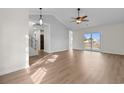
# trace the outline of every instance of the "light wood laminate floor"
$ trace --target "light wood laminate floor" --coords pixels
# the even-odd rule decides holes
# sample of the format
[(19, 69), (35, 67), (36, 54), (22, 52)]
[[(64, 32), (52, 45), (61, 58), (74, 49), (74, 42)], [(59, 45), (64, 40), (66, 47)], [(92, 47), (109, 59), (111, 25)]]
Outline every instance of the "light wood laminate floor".
[(34, 56), (30, 56), (29, 59), (29, 65), (32, 65), (33, 64), (40, 59), (48, 55), (48, 53), (47, 53), (42, 50), (40, 50), (38, 54), (39, 55)]
[(14, 72), (0, 77), (0, 83), (23, 83), (38, 83), (61, 84), (99, 84), (110, 83), (108, 84), (115, 83), (124, 83), (124, 56), (120, 55), (106, 54), (97, 52), (83, 51), (73, 50), (75, 51), (67, 51), (50, 54), (47, 57), (39, 59), (38, 61), (33, 64), (32, 64), (30, 68)]

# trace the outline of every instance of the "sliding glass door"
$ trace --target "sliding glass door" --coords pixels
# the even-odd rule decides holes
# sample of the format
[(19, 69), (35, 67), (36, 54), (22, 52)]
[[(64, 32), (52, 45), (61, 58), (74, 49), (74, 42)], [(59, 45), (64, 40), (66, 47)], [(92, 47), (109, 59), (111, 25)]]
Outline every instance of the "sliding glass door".
[(84, 42), (83, 40), (84, 46), (85, 51), (86, 50), (90, 50), (99, 51), (100, 49), (100, 45), (101, 33), (99, 32), (96, 32), (92, 33), (85, 33), (84, 36)]

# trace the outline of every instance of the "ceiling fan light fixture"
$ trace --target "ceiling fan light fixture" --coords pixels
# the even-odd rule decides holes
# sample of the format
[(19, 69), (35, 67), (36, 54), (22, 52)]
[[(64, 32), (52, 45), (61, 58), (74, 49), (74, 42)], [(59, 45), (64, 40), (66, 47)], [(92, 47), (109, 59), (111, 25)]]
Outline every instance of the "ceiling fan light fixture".
[(81, 23), (81, 20), (76, 20), (76, 23), (79, 24)]
[(77, 9), (78, 14), (77, 17), (73, 17), (74, 21), (71, 22), (77, 22), (75, 23), (79, 24), (83, 22), (87, 22), (89, 20), (85, 19), (89, 16), (83, 15), (85, 16), (80, 16), (80, 10), (82, 9), (78, 8)]

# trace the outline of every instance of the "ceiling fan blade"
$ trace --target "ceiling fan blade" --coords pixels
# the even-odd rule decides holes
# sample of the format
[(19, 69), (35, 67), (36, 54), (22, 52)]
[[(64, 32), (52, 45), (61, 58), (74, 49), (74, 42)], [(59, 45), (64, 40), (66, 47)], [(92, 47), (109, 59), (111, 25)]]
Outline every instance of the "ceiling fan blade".
[(83, 18), (87, 18), (89, 16), (83, 16)]
[(83, 21), (87, 21), (88, 22), (90, 20), (81, 20)]
[(79, 19), (82, 20), (88, 17), (86, 16), (80, 16)]

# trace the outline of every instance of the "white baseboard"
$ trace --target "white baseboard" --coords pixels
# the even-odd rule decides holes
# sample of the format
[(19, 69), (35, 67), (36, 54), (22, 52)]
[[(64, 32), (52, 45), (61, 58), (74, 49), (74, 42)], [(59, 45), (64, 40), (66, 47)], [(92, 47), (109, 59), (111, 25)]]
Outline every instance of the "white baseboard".
[(74, 48), (73, 50), (77, 50), (84, 51), (83, 49)]
[(12, 72), (13, 72), (24, 69), (30, 67), (28, 66), (10, 66), (6, 68), (2, 68), (0, 71), (0, 76), (11, 73)]
[(62, 49), (60, 50), (55, 50), (50, 53), (52, 53), (65, 51), (70, 50), (68, 49)]
[(118, 52), (114, 53), (116, 52), (105, 51), (102, 50), (101, 53), (113, 54), (120, 55), (124, 55), (124, 53), (120, 53)]
[[(98, 52), (111, 54), (122, 55), (124, 55), (124, 53), (118, 52), (113, 52), (101, 50), (99, 51), (92, 50), (95, 52)], [(86, 51), (86, 50), (77, 48), (73, 49), (75, 50)], [(91, 51), (89, 50), (87, 50), (87, 51)]]

